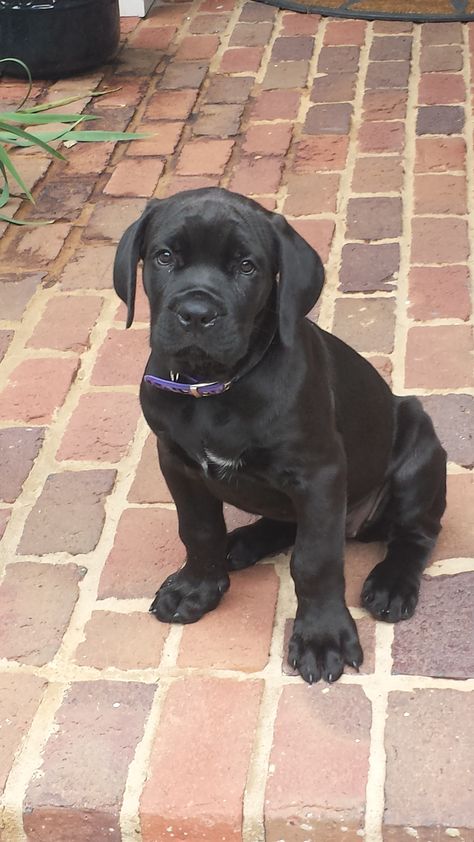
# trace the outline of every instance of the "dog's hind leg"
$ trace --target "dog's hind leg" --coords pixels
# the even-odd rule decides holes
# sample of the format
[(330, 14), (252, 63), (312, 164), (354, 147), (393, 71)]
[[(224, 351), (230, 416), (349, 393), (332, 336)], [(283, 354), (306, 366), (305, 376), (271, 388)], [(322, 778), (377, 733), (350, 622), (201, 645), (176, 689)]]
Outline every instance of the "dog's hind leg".
[(394, 449), (391, 495), (382, 517), (390, 522), (386, 557), (370, 573), (364, 584), (362, 592), (362, 603), (376, 618), (390, 622), (407, 619), (413, 615), (417, 602), (422, 572), (428, 561), (441, 527), (440, 521), (445, 508), (446, 486), (446, 454), (437, 437), (430, 419), (416, 398), (400, 398), (398, 406), (397, 433)]
[(227, 561), (229, 570), (240, 570), (253, 565), (263, 558), (289, 549), (295, 543), (296, 529), (296, 523), (279, 521), (263, 517), (254, 523), (234, 530), (228, 535), (227, 544)]

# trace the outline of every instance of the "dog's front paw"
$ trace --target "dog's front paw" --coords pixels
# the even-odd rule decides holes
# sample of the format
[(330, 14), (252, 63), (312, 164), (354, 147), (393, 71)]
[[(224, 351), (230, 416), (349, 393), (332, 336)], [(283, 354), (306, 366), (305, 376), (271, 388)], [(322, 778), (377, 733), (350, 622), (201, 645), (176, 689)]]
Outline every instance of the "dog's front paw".
[(160, 620), (164, 622), (185, 623), (195, 622), (206, 613), (216, 608), (230, 584), (229, 576), (225, 575), (218, 578), (210, 578), (198, 580), (189, 576), (183, 568), (168, 577), (157, 592), (149, 610)]
[(356, 626), (346, 606), (335, 616), (325, 618), (320, 615), (295, 620), (294, 630), (289, 642), (288, 661), (291, 667), (298, 670), (304, 680), (312, 684), (322, 679), (331, 683), (340, 678), (346, 665), (358, 669), (363, 660), (363, 653), (360, 645)]
[(361, 598), (363, 607), (367, 609), (375, 618), (388, 622), (397, 622), (404, 619), (409, 619), (414, 613), (418, 600), (420, 581), (420, 573), (415, 570), (410, 571), (403, 567), (382, 561), (371, 571), (364, 584)]

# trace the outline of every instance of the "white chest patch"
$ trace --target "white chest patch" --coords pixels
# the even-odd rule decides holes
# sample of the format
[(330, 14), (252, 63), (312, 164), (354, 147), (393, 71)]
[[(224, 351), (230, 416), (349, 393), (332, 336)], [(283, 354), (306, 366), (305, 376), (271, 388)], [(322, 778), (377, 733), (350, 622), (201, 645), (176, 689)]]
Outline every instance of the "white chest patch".
[(220, 456), (205, 448), (204, 451), (206, 459), (203, 464), (204, 469), (207, 474), (210, 466), (215, 468), (219, 478), (226, 478), (243, 467), (243, 461), (241, 457), (234, 459), (227, 459)]

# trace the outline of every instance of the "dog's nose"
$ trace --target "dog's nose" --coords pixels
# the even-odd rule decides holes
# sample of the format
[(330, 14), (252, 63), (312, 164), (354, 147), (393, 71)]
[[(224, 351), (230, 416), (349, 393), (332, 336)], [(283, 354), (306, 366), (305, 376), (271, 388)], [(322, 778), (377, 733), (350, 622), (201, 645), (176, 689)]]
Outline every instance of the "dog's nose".
[(215, 322), (218, 316), (215, 306), (212, 301), (208, 301), (201, 298), (195, 297), (182, 302), (178, 306), (175, 311), (178, 319), (182, 326), (192, 328), (196, 328), (200, 329), (212, 326)]

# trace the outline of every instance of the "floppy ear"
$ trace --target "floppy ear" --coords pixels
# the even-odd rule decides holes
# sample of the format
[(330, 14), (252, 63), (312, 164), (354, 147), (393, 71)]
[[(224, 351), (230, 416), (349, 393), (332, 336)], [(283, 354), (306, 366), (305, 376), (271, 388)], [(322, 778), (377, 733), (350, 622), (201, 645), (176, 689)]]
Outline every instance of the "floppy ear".
[(158, 205), (158, 200), (154, 200), (147, 205), (140, 218), (126, 229), (117, 247), (113, 270), (113, 281), (115, 290), (117, 294), (127, 306), (127, 317), (126, 328), (130, 327), (133, 321), (134, 315), (136, 288), (136, 278), (138, 262), (142, 256), (142, 251), (143, 238), (151, 211)]
[(318, 254), (288, 223), (284, 217), (278, 214), (272, 214), (272, 222), (278, 237), (279, 247), (279, 292), (278, 299), (280, 336), (284, 344), (288, 346), (292, 344), (298, 320), (302, 319), (312, 308), (320, 296), (324, 281), (324, 267)]

